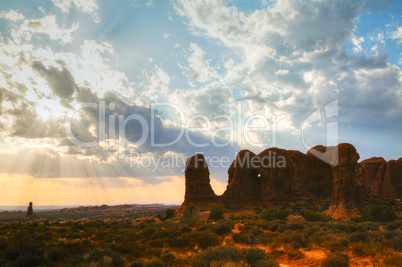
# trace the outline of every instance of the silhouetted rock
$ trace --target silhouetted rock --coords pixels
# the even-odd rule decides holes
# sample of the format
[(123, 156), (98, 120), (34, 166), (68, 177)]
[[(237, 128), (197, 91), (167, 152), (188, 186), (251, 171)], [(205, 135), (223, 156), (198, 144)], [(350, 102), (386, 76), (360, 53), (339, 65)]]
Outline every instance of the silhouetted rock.
[(28, 218), (32, 216), (33, 214), (33, 204), (34, 203), (30, 202), (28, 208), (27, 207), (27, 212), (26, 217)]

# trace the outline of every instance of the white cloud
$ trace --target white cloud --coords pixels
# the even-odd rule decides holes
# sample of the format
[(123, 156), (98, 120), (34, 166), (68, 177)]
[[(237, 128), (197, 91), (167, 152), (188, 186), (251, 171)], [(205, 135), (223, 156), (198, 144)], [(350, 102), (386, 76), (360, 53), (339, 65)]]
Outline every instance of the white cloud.
[(190, 51), (192, 51), (192, 53), (188, 59), (189, 65), (189, 69), (192, 74), (192, 80), (199, 82), (205, 82), (210, 80), (213, 78), (217, 78), (219, 77), (217, 72), (214, 68), (210, 66), (210, 60), (205, 60), (204, 58), (206, 54), (205, 51), (203, 51), (201, 47), (194, 43), (190, 43)]
[(0, 14), (0, 18), (3, 18), (14, 22), (19, 20), (23, 20), (24, 18), (24, 16), (20, 13), (18, 11), (12, 10), (8, 10), (10, 11), (1, 11)]
[(165, 32), (163, 32), (163, 38), (166, 39), (171, 35)]
[(148, 0), (145, 5), (148, 7), (153, 7), (154, 1), (155, 0)]
[(362, 52), (363, 50), (362, 45), (360, 44), (364, 42), (364, 38), (362, 37), (357, 38), (353, 33), (352, 35), (352, 40), (351, 38), (352, 43), (356, 46), (353, 49), (354, 52), (357, 53)]
[(151, 71), (144, 71), (144, 77), (146, 82), (139, 85), (141, 91), (142, 89), (141, 95), (147, 99), (151, 101), (155, 101), (159, 99), (160, 100), (167, 97), (169, 89), (170, 80), (170, 76), (159, 66), (155, 65)]
[(402, 26), (400, 27), (398, 27), (398, 29), (392, 33), (392, 39), (396, 39), (398, 40), (398, 44), (401, 44), (402, 42)]
[(281, 69), (277, 71), (276, 70), (275, 75), (285, 75), (289, 73), (289, 70)]
[(100, 17), (98, 13), (97, 12), (99, 8), (99, 7), (96, 0), (52, 0), (55, 6), (61, 9), (61, 11), (65, 13), (69, 13), (71, 8), (74, 6), (76, 8), (81, 11), (81, 12), (90, 14), (93, 18), (96, 23), (100, 23)]
[(18, 29), (14, 29), (12, 33), (14, 38), (20, 42), (22, 38), (30, 40), (32, 33), (39, 34), (44, 34), (48, 35), (50, 39), (55, 40), (60, 40), (64, 44), (72, 42), (73, 38), (72, 33), (78, 29), (78, 24), (75, 24), (70, 28), (59, 27), (55, 15), (49, 15), (39, 19), (24, 20)]

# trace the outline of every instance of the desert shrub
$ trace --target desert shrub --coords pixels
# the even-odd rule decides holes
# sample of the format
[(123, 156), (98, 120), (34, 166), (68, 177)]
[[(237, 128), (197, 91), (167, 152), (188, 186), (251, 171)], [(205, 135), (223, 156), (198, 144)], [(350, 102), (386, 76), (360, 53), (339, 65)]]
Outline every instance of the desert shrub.
[(217, 247), (219, 248), (210, 249), (198, 254), (195, 259), (193, 263), (193, 266), (198, 267), (209, 267), (213, 261), (222, 261), (224, 260), (229, 261), (238, 262), (242, 260), (242, 255), (239, 253), (241, 250), (234, 247)]
[(124, 262), (121, 257), (119, 253), (110, 249), (107, 249), (103, 250), (91, 250), (84, 254), (81, 259), (81, 263), (89, 265), (100, 266), (124, 266)]
[(266, 221), (281, 220), (286, 220), (290, 213), (288, 210), (271, 208), (269, 208), (264, 210), (259, 214), (259, 216), (260, 218), (266, 220)]
[(47, 256), (50, 260), (55, 261), (59, 261), (63, 259), (65, 255), (66, 252), (64, 248), (60, 247), (51, 247), (47, 252)]
[(160, 238), (156, 239), (148, 241), (148, 243), (151, 247), (156, 248), (161, 248), (173, 246), (176, 242), (173, 238)]
[(396, 220), (398, 218), (395, 212), (391, 206), (383, 205), (370, 205), (364, 212), (361, 217), (362, 222), (363, 221), (367, 221), (386, 222), (390, 222)]
[(223, 267), (221, 266), (230, 267), (250, 267), (250, 265), (242, 261), (238, 262), (234, 262), (225, 260), (223, 261), (215, 261), (211, 262), (211, 263), (209, 267)]
[(338, 239), (333, 239), (329, 240), (324, 244), (329, 250), (334, 251), (340, 251), (344, 250), (348, 247), (349, 243), (349, 242), (347, 239), (343, 238), (336, 238)]
[(395, 267), (396, 266), (402, 266), (402, 255), (392, 255), (385, 258), (384, 261), (385, 266)]
[(190, 239), (187, 237), (180, 237), (176, 239), (175, 246), (183, 248), (184, 247), (188, 247), (190, 244)]
[(9, 266), (22, 267), (26, 267), (43, 266), (44, 261), (45, 263), (45, 257), (44, 259), (43, 255), (38, 255), (27, 253), (17, 257)]
[(215, 226), (213, 230), (214, 232), (215, 233), (219, 235), (224, 235), (231, 232), (231, 231), (233, 227), (232, 225), (226, 224), (219, 224)]
[(332, 226), (334, 230), (338, 230), (343, 232), (350, 233), (356, 232), (358, 230), (355, 223), (347, 222), (345, 223), (339, 223), (335, 224)]
[(271, 231), (280, 231), (278, 230), (283, 229), (287, 226), (286, 225), (279, 222), (272, 222), (268, 224), (265, 229)]
[(317, 212), (315, 212), (311, 210), (305, 210), (302, 215), (305, 220), (310, 221), (317, 221), (328, 222), (332, 220), (331, 216), (326, 214), (322, 214)]
[(140, 262), (136, 261), (138, 262), (134, 262), (129, 266), (132, 267), (144, 267), (144, 263)]
[(395, 251), (402, 252), (402, 235), (397, 236), (393, 237), (390, 241), (391, 245)]
[(353, 243), (351, 246), (351, 250), (354, 255), (359, 256), (365, 256), (369, 255), (370, 251), (371, 250), (370, 245), (360, 242), (356, 243)]
[(251, 248), (244, 251), (244, 258), (247, 263), (253, 266), (257, 262), (265, 259), (266, 258), (266, 254), (265, 251), (257, 248)]
[(160, 257), (160, 261), (166, 264), (167, 265), (172, 265), (174, 262), (176, 258), (173, 253), (168, 252), (163, 253)]
[(375, 231), (379, 230), (379, 225), (373, 222), (362, 222), (364, 223), (359, 223), (357, 227), (358, 230), (362, 232), (366, 232)]
[(259, 230), (243, 230), (239, 233), (236, 233), (232, 235), (233, 240), (238, 243), (251, 244), (256, 244), (257, 242), (257, 236), (259, 236), (263, 233)]
[(41, 244), (43, 243), (23, 238), (25, 239), (19, 239), (5, 250), (3, 256), (7, 261), (12, 262), (11, 266), (37, 266), (42, 265), (45, 261), (44, 252), (41, 248), (44, 246)]
[[(209, 249), (197, 255), (194, 261), (192, 266), (198, 267), (221, 266), (227, 266), (223, 264), (213, 265), (210, 264), (214, 263), (221, 263), (230, 262), (236, 264), (228, 266), (246, 266), (245, 263), (254, 266), (264, 266), (268, 267), (272, 266), (278, 266), (277, 262), (262, 250), (258, 249), (239, 249), (235, 247), (219, 247), (217, 248)], [(264, 265), (260, 265), (265, 262), (270, 264)]]
[(181, 227), (180, 230), (183, 234), (184, 233), (191, 232), (192, 230), (192, 228), (190, 226), (186, 225), (185, 225)]
[(299, 223), (292, 223), (290, 224), (286, 227), (290, 230), (300, 230), (304, 229), (304, 225)]
[(349, 256), (345, 254), (339, 253), (336, 253), (329, 255), (327, 258), (322, 261), (322, 267), (349, 267)]
[(291, 241), (298, 243), (300, 246), (305, 248), (311, 241), (308, 235), (297, 233), (299, 234), (293, 234), (291, 239), (293, 240)]
[(144, 266), (149, 267), (166, 267), (166, 266), (163, 262), (157, 261), (152, 261), (148, 263)]
[(197, 239), (197, 244), (200, 248), (205, 249), (212, 246), (216, 246), (220, 244), (220, 241), (219, 236), (214, 233), (207, 233), (200, 235)]
[(152, 227), (148, 228), (147, 228), (142, 231), (142, 233), (145, 237), (149, 237), (155, 234), (157, 231), (155, 228), (150, 228)]
[(255, 265), (255, 267), (279, 267), (279, 266), (278, 262), (274, 259), (273, 258), (269, 258), (269, 259), (258, 261)]
[(224, 211), (224, 209), (220, 207), (217, 206), (212, 208), (209, 215), (209, 219), (215, 221), (222, 219), (223, 219)]
[(349, 238), (349, 241), (353, 243), (356, 242), (366, 242), (364, 241), (368, 240), (368, 235), (367, 233), (359, 232), (354, 232), (356, 233), (352, 233)]
[(389, 223), (388, 224), (386, 228), (389, 231), (395, 230), (401, 228), (402, 228), (402, 220), (397, 220)]
[(5, 238), (0, 238), (0, 251), (6, 249), (8, 247), (8, 243)]
[(174, 216), (175, 210), (171, 209), (167, 209), (165, 212), (165, 219), (173, 218)]
[(111, 248), (116, 251), (123, 254), (127, 254), (134, 257), (141, 257), (145, 250), (143, 246), (139, 244), (131, 242), (117, 242), (117, 243), (112, 245)]

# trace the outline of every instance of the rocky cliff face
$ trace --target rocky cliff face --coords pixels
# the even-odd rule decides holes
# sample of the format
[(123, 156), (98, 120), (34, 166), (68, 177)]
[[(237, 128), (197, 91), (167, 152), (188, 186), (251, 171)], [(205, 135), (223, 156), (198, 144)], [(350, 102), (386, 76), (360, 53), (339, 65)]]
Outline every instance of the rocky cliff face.
[(381, 158), (374, 158), (357, 163), (359, 155), (353, 145), (344, 143), (334, 147), (315, 146), (305, 154), (298, 151), (270, 148), (257, 155), (248, 150), (240, 151), (228, 171), (228, 182), (227, 189), (222, 196), (216, 196), (210, 185), (209, 172), (204, 157), (199, 154), (188, 159), (185, 173), (186, 185), (185, 200), (179, 211), (191, 204), (203, 208), (209, 208), (215, 205), (224, 205), (230, 209), (244, 209), (277, 203), (302, 203), (307, 201), (319, 199), (332, 202), (327, 213), (336, 218), (348, 218), (358, 215), (355, 206), (355, 202), (369, 201), (373, 199), (394, 199), (401, 198), (402, 190), (402, 159), (386, 162)]
[(338, 218), (345, 219), (357, 216), (358, 214), (357, 210), (355, 207), (355, 200), (356, 188), (355, 184), (356, 180), (356, 170), (357, 162), (360, 157), (353, 145), (349, 144), (339, 144), (337, 147), (329, 152), (332, 157), (332, 167), (333, 175), (332, 182), (333, 186), (332, 193), (331, 205), (327, 213), (331, 215), (334, 218)]
[(228, 175), (229, 177), (227, 189), (222, 197), (225, 199), (225, 202), (229, 203), (234, 207), (239, 207), (243, 206), (245, 202), (252, 204), (260, 199), (260, 192), (261, 186), (259, 174), (259, 170), (258, 163), (254, 164), (258, 161), (258, 157), (252, 152), (248, 150), (243, 150), (238, 153), (236, 158), (231, 165), (228, 171)]
[(357, 169), (357, 180), (358, 186), (357, 201), (362, 202), (382, 199), (387, 200), (398, 199), (402, 199), (402, 159), (386, 161), (382, 158), (374, 157), (369, 159), (365, 160), (358, 164)]
[(217, 204), (219, 201), (217, 196), (214, 192), (210, 184), (209, 170), (205, 159), (202, 154), (198, 154), (194, 156), (187, 159), (185, 171), (185, 200), (181, 206), (177, 211), (182, 211), (186, 206), (193, 205), (206, 208)]

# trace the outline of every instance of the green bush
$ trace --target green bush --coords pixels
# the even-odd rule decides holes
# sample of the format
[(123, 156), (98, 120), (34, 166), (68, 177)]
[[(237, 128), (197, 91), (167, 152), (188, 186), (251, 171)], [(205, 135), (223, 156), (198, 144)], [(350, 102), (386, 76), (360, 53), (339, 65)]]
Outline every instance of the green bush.
[(84, 257), (84, 259), (87, 259), (89, 265), (95, 265), (99, 264), (101, 265), (118, 266), (124, 266), (124, 262), (121, 257), (119, 253), (110, 249), (106, 249), (104, 250), (92, 250), (88, 252), (88, 257)]
[(197, 240), (197, 244), (201, 249), (205, 249), (212, 246), (216, 246), (220, 244), (220, 240), (218, 236), (214, 233), (207, 233), (199, 236)]
[(349, 242), (347, 239), (343, 238), (336, 238), (338, 239), (334, 239), (328, 240), (328, 241), (325, 245), (329, 250), (334, 251), (342, 251), (348, 248)]
[(186, 225), (185, 225), (181, 227), (180, 230), (183, 234), (184, 233), (191, 232), (192, 230), (192, 228), (190, 226)]
[[(210, 267), (212, 263), (215, 266), (248, 266), (244, 264), (247, 264), (253, 266), (278, 267), (278, 263), (262, 250), (258, 249), (239, 249), (235, 247), (219, 247), (217, 248), (209, 249), (197, 255), (192, 265), (192, 266), (197, 267)], [(228, 263), (233, 263), (230, 265), (224, 265)], [(266, 263), (266, 265), (263, 264)]]
[(64, 248), (60, 247), (51, 247), (47, 252), (47, 256), (50, 260), (55, 261), (59, 261), (63, 259), (65, 255), (66, 252)]
[(329, 255), (327, 258), (322, 261), (322, 267), (349, 267), (349, 256), (345, 254), (339, 253), (336, 253)]
[(223, 219), (224, 211), (224, 209), (220, 207), (217, 206), (212, 208), (209, 215), (209, 219), (215, 221), (222, 219)]
[(244, 229), (239, 233), (234, 233), (232, 236), (233, 240), (238, 243), (250, 244), (254, 244), (258, 243), (258, 242), (262, 236), (262, 232), (259, 230), (248, 230)]
[(317, 212), (315, 212), (311, 210), (305, 210), (302, 215), (305, 220), (310, 221), (317, 221), (328, 222), (332, 220), (331, 216), (326, 214), (322, 214)]
[(366, 256), (370, 254), (371, 249), (369, 244), (361, 243), (363, 242), (359, 242), (351, 245), (351, 250), (354, 255), (359, 256)]
[(286, 220), (290, 213), (288, 210), (282, 209), (269, 208), (262, 211), (259, 216), (262, 220), (263, 219), (267, 221), (280, 220)]
[(349, 238), (349, 241), (353, 243), (358, 242), (366, 242), (364, 241), (368, 240), (368, 233), (360, 232), (355, 232), (357, 233), (352, 233)]
[(167, 209), (165, 212), (165, 219), (173, 218), (174, 216), (175, 210), (171, 209)]
[(397, 216), (395, 212), (391, 206), (381, 205), (370, 205), (364, 212), (361, 217), (361, 220), (364, 221), (386, 222), (389, 222), (397, 220)]
[(401, 228), (402, 228), (402, 220), (397, 220), (389, 223), (388, 224), (386, 228), (389, 231), (395, 230)]
[(358, 223), (357, 229), (362, 232), (366, 232), (375, 231), (379, 230), (379, 225), (377, 223), (371, 222), (363, 222), (359, 224)]

